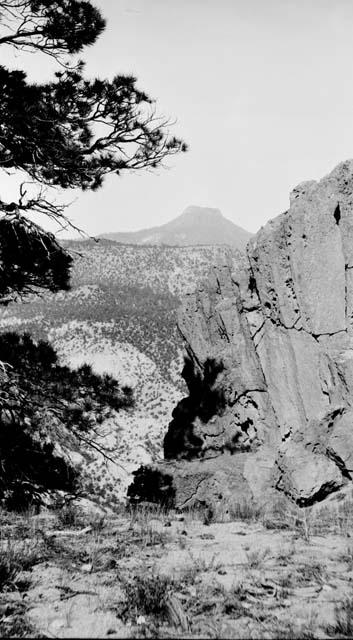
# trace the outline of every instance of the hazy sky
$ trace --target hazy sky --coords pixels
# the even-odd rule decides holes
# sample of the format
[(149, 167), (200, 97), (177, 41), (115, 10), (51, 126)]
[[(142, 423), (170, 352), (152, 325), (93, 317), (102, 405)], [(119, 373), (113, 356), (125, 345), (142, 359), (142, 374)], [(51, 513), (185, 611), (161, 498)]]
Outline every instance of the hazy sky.
[[(302, 180), (321, 178), (339, 162), (353, 156), (353, 0), (95, 0), (107, 19), (107, 29), (98, 42), (84, 54), (88, 74), (111, 77), (117, 73), (132, 73), (138, 77), (138, 86), (157, 99), (157, 110), (177, 121), (172, 133), (182, 136), (190, 146), (189, 153), (169, 159), (170, 170), (159, 169), (156, 174), (144, 173), (110, 177), (99, 192), (80, 195), (69, 211), (70, 217), (91, 235), (106, 231), (129, 230), (165, 223), (180, 213), (190, 204), (221, 208), (224, 215), (250, 231), (256, 231), (261, 225), (287, 208), (289, 191)], [(44, 78), (46, 61), (37, 53), (30, 64), (36, 66), (35, 77)]]

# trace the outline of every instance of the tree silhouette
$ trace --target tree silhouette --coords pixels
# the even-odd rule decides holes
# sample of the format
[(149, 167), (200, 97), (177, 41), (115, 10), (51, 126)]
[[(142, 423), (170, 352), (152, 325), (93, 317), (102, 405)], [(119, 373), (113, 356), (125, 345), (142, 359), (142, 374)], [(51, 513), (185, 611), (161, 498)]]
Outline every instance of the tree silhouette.
[(0, 4), (3, 35), (0, 39), (0, 44), (9, 44), (19, 49), (24, 49), (28, 51), (38, 50), (57, 58), (64, 54), (72, 54), (80, 52), (84, 46), (93, 44), (104, 29), (106, 23), (97, 9), (89, 1), (69, 0), (2, 0)]
[[(156, 168), (169, 156), (186, 150), (185, 143), (169, 134), (167, 120), (156, 115), (154, 101), (136, 86), (136, 78), (126, 75), (117, 75), (111, 80), (86, 78), (84, 62), (73, 57), (95, 41), (104, 29), (105, 20), (89, 0), (0, 0), (0, 45), (25, 52), (52, 56), (59, 68), (50, 82), (31, 83), (23, 70), (0, 66), (0, 170), (9, 175), (24, 175), (17, 198), (9, 202), (0, 194), (0, 304), (5, 305), (21, 296), (43, 289), (53, 291), (68, 288), (72, 258), (53, 236), (32, 219), (39, 214), (65, 228), (71, 224), (66, 215), (66, 206), (56, 203), (55, 190), (71, 189), (94, 190), (101, 187), (107, 175)], [(0, 500), (11, 506), (20, 506), (31, 500), (39, 501), (44, 490), (73, 489), (77, 478), (77, 472), (66, 458), (58, 453), (58, 445), (73, 446), (78, 442), (104, 453), (95, 442), (92, 430), (92, 410), (98, 424), (107, 410), (130, 406), (133, 399), (129, 390), (119, 390), (117, 382), (109, 376), (96, 376), (88, 366), (75, 371), (57, 364), (55, 353), (48, 344), (36, 344), (29, 338), (9, 334), (0, 337)]]
[[(156, 116), (153, 99), (136, 87), (136, 78), (126, 75), (117, 75), (110, 81), (102, 79), (87, 79), (84, 74), (84, 63), (71, 57), (87, 46), (93, 44), (104, 29), (105, 22), (99, 12), (88, 0), (0, 0), (0, 45), (11, 46), (24, 51), (36, 51), (52, 56), (61, 66), (50, 83), (36, 84), (29, 82), (24, 71), (9, 69), (0, 65), (0, 168), (4, 171), (22, 171), (29, 177), (30, 184), (22, 184), (17, 202), (6, 202), (0, 198), (0, 217), (18, 229), (20, 220), (21, 236), (18, 241), (19, 251), (28, 253), (27, 265), (21, 259), (17, 265), (17, 271), (22, 271), (22, 279), (18, 276), (14, 290), (17, 295), (37, 287), (55, 290), (61, 281), (66, 286), (69, 278), (70, 260), (64, 260), (64, 250), (60, 248), (54, 237), (33, 223), (30, 214), (43, 214), (65, 228), (69, 223), (64, 206), (56, 204), (50, 194), (53, 188), (67, 189), (76, 188), (93, 190), (102, 186), (105, 175), (145, 169), (154, 169), (162, 163), (166, 157), (186, 150), (186, 144), (168, 133), (168, 120)], [(47, 260), (41, 263), (41, 269), (35, 262), (39, 238), (44, 243)], [(1, 257), (5, 270), (10, 234), (0, 241), (6, 246)], [(0, 297), (0, 303), (9, 301), (9, 281), (4, 298)], [(31, 258), (35, 266), (33, 275), (28, 268)], [(53, 272), (48, 278), (43, 277), (46, 270)]]
[(9, 214), (0, 220), (0, 304), (6, 305), (19, 295), (34, 292), (40, 289), (47, 289), (53, 292), (69, 289), (69, 271), (72, 259), (57, 242), (52, 234), (45, 232), (37, 225), (23, 217)]
[(102, 414), (132, 406), (133, 400), (130, 388), (120, 388), (116, 380), (108, 375), (100, 376), (94, 373), (88, 364), (73, 370), (58, 363), (57, 355), (51, 345), (43, 341), (35, 343), (27, 333), (21, 336), (14, 333), (0, 334), (0, 359), (6, 363), (6, 368), (0, 370), (0, 503), (8, 508), (19, 509), (31, 503), (41, 504), (44, 494), (60, 490), (70, 493), (79, 491), (80, 474), (67, 455), (67, 451), (80, 451), (83, 447), (94, 449), (104, 456), (106, 451), (94, 441)]

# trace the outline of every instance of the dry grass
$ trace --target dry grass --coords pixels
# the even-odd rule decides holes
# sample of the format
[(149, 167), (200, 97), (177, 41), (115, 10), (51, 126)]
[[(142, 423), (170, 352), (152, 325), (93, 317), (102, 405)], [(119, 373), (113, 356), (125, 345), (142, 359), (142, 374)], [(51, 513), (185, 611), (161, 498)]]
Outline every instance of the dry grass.
[(157, 618), (164, 618), (166, 614), (166, 603), (170, 592), (173, 587), (173, 580), (166, 576), (162, 576), (156, 573), (150, 572), (146, 569), (143, 573), (136, 575), (129, 579), (123, 581), (122, 585), (125, 592), (125, 605), (123, 615), (131, 620), (136, 621), (138, 617), (142, 615)]
[(23, 594), (31, 587), (31, 568), (42, 560), (42, 555), (40, 541), (37, 536), (36, 528), (31, 519), (33, 515), (31, 511), (21, 516), (0, 512), (0, 525), (1, 529), (0, 542), (0, 637), (16, 637), (20, 638), (37, 637), (38, 632), (30, 621), (27, 615), (27, 602), (18, 595)]
[(262, 508), (257, 504), (252, 501), (248, 500), (244, 500), (237, 503), (233, 503), (230, 507), (228, 512), (228, 516), (230, 521), (238, 520), (249, 523), (250, 522), (255, 522), (259, 520), (262, 514)]
[(21, 569), (20, 565), (18, 562), (16, 554), (14, 551), (13, 547), (7, 547), (9, 548), (0, 551), (0, 592), (3, 592), (7, 588), (11, 587), (14, 588), (15, 580)]
[(338, 561), (346, 563), (348, 566), (348, 568), (351, 572), (353, 569), (353, 545), (347, 545), (346, 548), (341, 551), (337, 555), (337, 559)]
[(327, 626), (326, 631), (330, 637), (341, 638), (353, 638), (353, 597), (346, 597), (343, 602), (335, 604), (335, 621), (333, 625)]
[(37, 638), (44, 637), (39, 634), (37, 630), (30, 621), (27, 615), (25, 603), (15, 603), (2, 605), (0, 598), (0, 638)]
[(286, 640), (315, 640), (318, 636), (318, 628), (317, 615), (313, 612), (308, 618), (306, 622), (298, 624), (296, 620), (291, 618), (284, 618), (280, 620), (276, 619), (272, 620), (267, 637), (272, 638), (275, 640), (281, 639)]
[(237, 618), (246, 615), (248, 613), (244, 606), (244, 602), (246, 601), (247, 593), (244, 584), (240, 583), (233, 587), (228, 591), (224, 593), (224, 599), (223, 606), (222, 610), (225, 615), (229, 615), (233, 618)]
[(295, 570), (295, 574), (299, 582), (315, 582), (319, 584), (324, 584), (326, 580), (326, 572), (323, 564), (314, 558), (307, 558), (304, 564), (297, 565)]
[(246, 552), (247, 562), (249, 569), (260, 569), (263, 567), (265, 560), (270, 556), (271, 551), (268, 547), (264, 549), (254, 549)]
[(27, 572), (34, 565), (40, 561), (41, 555), (38, 547), (28, 542), (21, 542), (17, 540), (6, 539), (8, 540), (3, 542), (0, 551), (0, 593), (5, 590), (16, 589), (19, 575), (23, 572)]
[[(75, 603), (80, 594), (94, 594), (104, 583), (108, 595), (101, 596), (95, 607), (97, 612), (113, 611), (120, 626), (130, 624), (129, 633), (136, 637), (202, 637), (229, 638), (249, 637), (286, 638), (347, 637), (353, 632), (353, 599), (349, 597), (350, 573), (353, 569), (353, 550), (347, 535), (353, 512), (349, 496), (345, 501), (302, 510), (284, 500), (263, 509), (260, 514), (249, 504), (236, 509), (237, 521), (233, 524), (208, 523), (200, 509), (181, 515), (145, 505), (111, 519), (75, 513), (43, 517), (31, 515), (17, 517), (6, 515), (1, 522), (0, 574), (6, 606), (10, 607), (9, 597), (20, 590), (27, 595), (23, 602), (31, 602), (31, 571), (35, 569), (37, 578), (45, 574), (46, 564), (58, 571), (54, 582), (60, 594), (55, 605), (65, 604), (62, 615), (69, 631), (77, 625)], [(24, 635), (34, 634), (26, 617), (28, 608), (13, 607), (9, 620), (0, 607), (0, 631), (7, 637), (22, 625)], [(327, 620), (320, 621), (320, 610), (327, 614), (325, 600), (337, 600)], [(307, 616), (305, 623), (297, 617), (302, 608)], [(88, 531), (81, 537), (80, 530), (88, 527)], [(223, 545), (223, 531), (227, 541)]]

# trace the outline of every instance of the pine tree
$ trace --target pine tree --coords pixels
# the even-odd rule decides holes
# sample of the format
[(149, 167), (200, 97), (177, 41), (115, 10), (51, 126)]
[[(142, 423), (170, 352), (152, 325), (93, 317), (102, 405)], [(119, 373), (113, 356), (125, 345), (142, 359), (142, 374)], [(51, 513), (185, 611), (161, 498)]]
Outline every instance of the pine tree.
[(88, 0), (0, 0), (0, 45), (51, 56), (61, 65), (51, 82), (36, 84), (29, 82), (24, 71), (10, 69), (0, 65), (0, 168), (7, 172), (15, 170), (26, 173), (31, 183), (30, 189), (23, 184), (17, 202), (5, 202), (0, 199), (0, 276), (4, 278), (4, 284), (0, 283), (0, 303), (5, 304), (18, 295), (41, 288), (55, 290), (68, 287), (71, 259), (51, 234), (45, 231), (31, 220), (31, 214), (44, 214), (64, 227), (68, 224), (65, 207), (57, 205), (49, 195), (54, 188), (94, 190), (102, 186), (105, 176), (144, 169), (154, 169), (162, 163), (166, 157), (186, 150), (186, 145), (179, 139), (168, 135), (168, 122), (156, 116), (153, 100), (136, 86), (136, 78), (118, 74), (112, 81), (86, 78), (84, 63), (73, 58), (86, 47), (93, 44), (104, 29), (105, 23), (99, 12)]
[(17, 510), (32, 504), (41, 505), (44, 496), (54, 496), (58, 490), (73, 494), (80, 493), (80, 472), (71, 460), (70, 453), (90, 450), (108, 459), (108, 454), (103, 445), (96, 442), (96, 437), (103, 418), (123, 408), (130, 408), (133, 404), (131, 390), (125, 387), (120, 388), (118, 382), (108, 375), (99, 376), (87, 365), (74, 369), (59, 364), (57, 354), (49, 343), (42, 341), (35, 343), (27, 333), (22, 336), (12, 333), (0, 334), (0, 358), (6, 362), (6, 368), (0, 370), (0, 505)]
[[(19, 51), (51, 56), (59, 66), (51, 82), (36, 84), (29, 81), (24, 71), (0, 66), (0, 171), (8, 173), (19, 172), (25, 176), (16, 200), (8, 203), (0, 195), (0, 304), (5, 305), (16, 298), (41, 289), (55, 291), (68, 288), (72, 258), (52, 235), (33, 221), (33, 214), (43, 214), (63, 228), (69, 224), (65, 207), (57, 204), (52, 192), (67, 189), (95, 190), (101, 187), (107, 175), (157, 167), (170, 155), (186, 150), (185, 143), (168, 134), (168, 122), (157, 117), (150, 97), (136, 87), (136, 78), (118, 74), (112, 81), (86, 78), (84, 63), (75, 58), (86, 46), (93, 45), (104, 29), (105, 23), (99, 11), (88, 0), (0, 0), (0, 45), (14, 47)], [(9, 334), (0, 337), (0, 503), (17, 508), (31, 501), (41, 502), (43, 491), (74, 491), (78, 476), (77, 469), (56, 449), (79, 442), (106, 455), (95, 443), (91, 412), (95, 413), (97, 426), (108, 411), (132, 405), (131, 390), (123, 389), (110, 376), (98, 377), (87, 366), (75, 371), (58, 365), (55, 352), (45, 343), (34, 344), (30, 338)]]

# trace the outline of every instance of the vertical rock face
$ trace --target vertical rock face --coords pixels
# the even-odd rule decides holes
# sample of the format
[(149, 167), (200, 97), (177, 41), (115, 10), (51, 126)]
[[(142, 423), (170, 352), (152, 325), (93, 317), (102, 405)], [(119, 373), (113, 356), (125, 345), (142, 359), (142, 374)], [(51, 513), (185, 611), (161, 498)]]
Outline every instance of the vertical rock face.
[(187, 297), (179, 318), (179, 328), (184, 340), (187, 357), (184, 374), (190, 394), (175, 409), (165, 440), (165, 468), (173, 472), (177, 504), (181, 506), (210, 499), (229, 502), (241, 495), (263, 500), (271, 489), (280, 489), (302, 506), (311, 504), (340, 488), (352, 478), (353, 466), (353, 161), (346, 161), (319, 182), (305, 182), (293, 190), (289, 210), (268, 223), (248, 244), (246, 258), (237, 270), (230, 260), (216, 266), (211, 280)]

